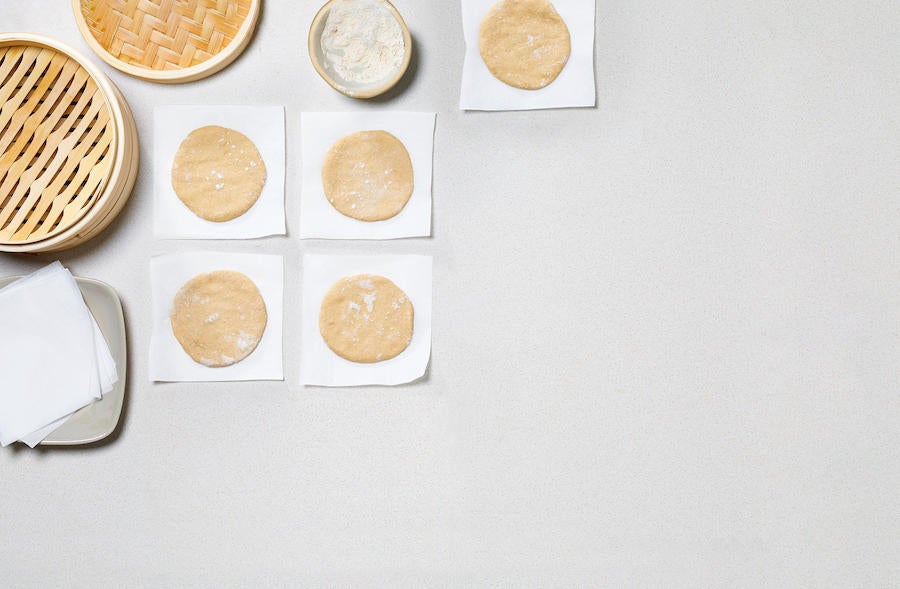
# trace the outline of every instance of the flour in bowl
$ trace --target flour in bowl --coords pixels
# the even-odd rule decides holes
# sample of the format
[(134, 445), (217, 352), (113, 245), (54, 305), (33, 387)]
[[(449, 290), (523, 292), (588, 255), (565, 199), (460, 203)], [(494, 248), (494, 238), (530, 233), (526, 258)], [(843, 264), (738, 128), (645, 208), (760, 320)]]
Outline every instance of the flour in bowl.
[(404, 58), (405, 46), (403, 30), (388, 4), (382, 0), (339, 0), (330, 7), (321, 39), (321, 47), (328, 66), (347, 83), (367, 84), (380, 82), (387, 79), (400, 68)]

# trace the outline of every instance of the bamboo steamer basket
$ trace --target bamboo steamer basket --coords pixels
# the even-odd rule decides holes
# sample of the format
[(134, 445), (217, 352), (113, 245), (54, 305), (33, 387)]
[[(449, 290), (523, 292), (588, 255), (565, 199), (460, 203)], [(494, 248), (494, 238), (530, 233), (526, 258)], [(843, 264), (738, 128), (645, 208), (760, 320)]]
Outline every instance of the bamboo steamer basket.
[(101, 71), (72, 49), (50, 38), (26, 33), (0, 33), (0, 204), (0, 251), (24, 253), (61, 250), (78, 245), (96, 234), (112, 220), (129, 196), (137, 170), (138, 140), (132, 114), (120, 92)]
[(213, 74), (227, 66), (242, 52), (249, 42), (259, 16), (261, 0), (71, 0), (76, 23), (87, 44), (106, 63), (127, 74), (150, 81), (164, 83), (190, 82)]

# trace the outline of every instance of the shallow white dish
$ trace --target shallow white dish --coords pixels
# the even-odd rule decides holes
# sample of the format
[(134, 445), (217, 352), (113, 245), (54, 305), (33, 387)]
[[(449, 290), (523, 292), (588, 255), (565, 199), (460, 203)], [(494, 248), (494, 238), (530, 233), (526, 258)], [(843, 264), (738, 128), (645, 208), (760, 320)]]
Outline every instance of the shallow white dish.
[[(95, 319), (106, 340), (115, 363), (119, 379), (110, 391), (99, 401), (91, 404), (76, 412), (71, 418), (42, 441), (40, 445), (77, 445), (93, 443), (105, 438), (115, 431), (118, 423), (123, 405), (126, 379), (126, 338), (124, 318), (120, 299), (114, 289), (103, 282), (86, 278), (75, 278), (85, 302)], [(0, 277), (0, 289), (23, 277), (23, 276)]]
[(386, 79), (367, 84), (349, 81), (342, 78), (330, 67), (321, 47), (321, 41), (322, 35), (330, 9), (336, 0), (330, 0), (323, 5), (315, 16), (311, 24), (308, 37), (308, 48), (310, 59), (317, 73), (334, 89), (349, 97), (361, 99), (373, 98), (386, 92), (397, 84), (403, 77), (407, 70), (411, 60), (412, 52), (412, 39), (409, 29), (399, 11), (387, 0), (382, 0), (383, 4), (392, 14), (400, 26), (403, 35), (405, 52), (404, 57), (399, 67)]

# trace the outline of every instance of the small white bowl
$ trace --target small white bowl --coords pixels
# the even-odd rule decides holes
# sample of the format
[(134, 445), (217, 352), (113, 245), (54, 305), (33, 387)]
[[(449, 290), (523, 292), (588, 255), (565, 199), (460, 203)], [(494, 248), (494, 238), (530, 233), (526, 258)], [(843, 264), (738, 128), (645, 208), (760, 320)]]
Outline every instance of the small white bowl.
[(337, 0), (330, 0), (322, 6), (314, 18), (310, 27), (308, 39), (308, 49), (311, 62), (318, 74), (331, 86), (336, 90), (349, 97), (363, 99), (375, 97), (386, 92), (397, 84), (407, 70), (412, 56), (412, 39), (408, 27), (397, 9), (387, 0), (380, 0), (391, 12), (402, 30), (404, 42), (404, 57), (398, 68), (386, 79), (366, 84), (342, 79), (333, 68), (327, 67), (321, 44), (321, 37), (330, 9)]

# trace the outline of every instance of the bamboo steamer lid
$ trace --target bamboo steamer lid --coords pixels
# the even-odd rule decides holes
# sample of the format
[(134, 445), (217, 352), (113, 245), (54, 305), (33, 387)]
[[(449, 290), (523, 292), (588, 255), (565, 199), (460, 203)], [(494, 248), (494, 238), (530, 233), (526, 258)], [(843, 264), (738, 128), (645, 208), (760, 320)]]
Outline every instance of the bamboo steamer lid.
[(259, 16), (261, 0), (71, 0), (77, 25), (86, 42), (99, 57), (124, 73), (150, 81), (166, 83), (190, 82), (208, 76), (226, 67), (240, 54), (249, 42)]
[(118, 201), (130, 193), (136, 171), (137, 134), (130, 111), (122, 96), (103, 73), (70, 48), (50, 38), (24, 33), (0, 33), (0, 160), (0, 251), (33, 252), (69, 248), (81, 242), (76, 238), (116, 208)]

